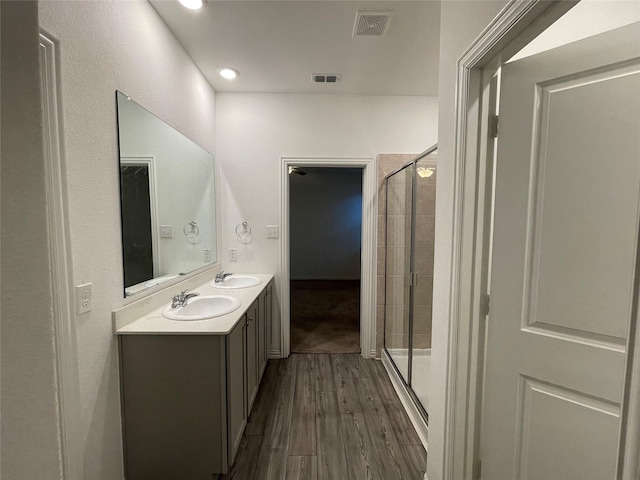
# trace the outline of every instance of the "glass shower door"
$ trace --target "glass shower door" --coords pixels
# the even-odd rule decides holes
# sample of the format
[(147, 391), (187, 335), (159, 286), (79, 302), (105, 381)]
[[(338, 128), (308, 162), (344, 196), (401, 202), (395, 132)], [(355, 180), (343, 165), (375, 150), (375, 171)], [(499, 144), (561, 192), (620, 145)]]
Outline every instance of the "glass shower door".
[(384, 351), (403, 381), (407, 391), (426, 423), (428, 419), (431, 365), (431, 345), (434, 262), (435, 216), (437, 146), (433, 146), (408, 164), (386, 177), (385, 244), (385, 260)]
[(409, 383), (410, 368), (409, 364), (411, 344), (410, 335), (411, 273), (412, 212), (413, 208), (413, 178), (414, 172), (413, 163), (387, 178), (386, 185), (386, 233), (385, 288), (385, 347), (405, 382)]
[(415, 213), (414, 217), (415, 229), (413, 255), (414, 263), (415, 281), (413, 302), (412, 337), (412, 364), (410, 384), (413, 392), (426, 412), (428, 411), (429, 401), (431, 363), (431, 344), (433, 285), (435, 214), (436, 173), (436, 164), (437, 152), (433, 152), (416, 161), (414, 190), (415, 196)]

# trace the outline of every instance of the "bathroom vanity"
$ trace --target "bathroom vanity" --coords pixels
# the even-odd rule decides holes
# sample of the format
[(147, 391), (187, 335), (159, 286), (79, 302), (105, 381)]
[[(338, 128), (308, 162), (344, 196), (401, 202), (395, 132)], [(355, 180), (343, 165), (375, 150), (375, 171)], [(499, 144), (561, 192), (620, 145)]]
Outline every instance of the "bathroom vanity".
[(254, 287), (228, 290), (213, 287), (210, 281), (194, 290), (202, 296), (223, 294), (236, 297), (242, 303), (238, 309), (228, 314), (199, 321), (170, 320), (161, 316), (166, 305), (116, 330), (119, 345), (125, 468), (127, 480), (152, 479), (156, 480), (169, 479), (209, 480), (226, 472), (233, 463), (267, 363), (272, 307), (272, 275), (256, 275), (262, 282)]

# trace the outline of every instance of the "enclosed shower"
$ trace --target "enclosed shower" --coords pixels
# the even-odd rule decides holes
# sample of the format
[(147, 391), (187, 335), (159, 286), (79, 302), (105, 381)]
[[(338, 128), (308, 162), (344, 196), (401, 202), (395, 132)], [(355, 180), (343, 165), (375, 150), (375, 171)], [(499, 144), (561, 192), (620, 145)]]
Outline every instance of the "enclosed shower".
[(393, 380), (409, 408), (414, 412), (413, 418), (426, 440), (429, 404), (432, 317), (435, 201), (437, 170), (437, 145), (429, 149), (401, 168), (386, 176), (384, 186), (386, 193), (385, 225), (384, 338), (382, 357)]

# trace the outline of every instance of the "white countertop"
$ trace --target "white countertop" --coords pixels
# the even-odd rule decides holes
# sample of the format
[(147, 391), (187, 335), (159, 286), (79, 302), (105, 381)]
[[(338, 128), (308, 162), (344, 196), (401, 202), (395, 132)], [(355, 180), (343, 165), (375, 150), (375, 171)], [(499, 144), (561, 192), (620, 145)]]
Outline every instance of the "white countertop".
[(171, 320), (162, 316), (162, 311), (167, 308), (169, 302), (142, 317), (115, 331), (117, 335), (143, 334), (152, 335), (225, 335), (231, 332), (241, 318), (262, 291), (274, 277), (270, 274), (250, 274), (262, 280), (260, 284), (252, 287), (237, 289), (219, 289), (209, 285), (214, 282), (211, 280), (190, 291), (199, 293), (203, 296), (208, 295), (228, 295), (236, 298), (241, 301), (241, 306), (236, 310), (228, 314), (208, 319), (191, 321)]

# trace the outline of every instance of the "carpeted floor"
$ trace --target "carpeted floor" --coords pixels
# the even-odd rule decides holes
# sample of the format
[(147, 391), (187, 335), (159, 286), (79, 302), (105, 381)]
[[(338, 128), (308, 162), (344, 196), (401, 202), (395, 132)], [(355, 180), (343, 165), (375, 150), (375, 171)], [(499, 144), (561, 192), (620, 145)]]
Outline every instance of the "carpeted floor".
[(295, 280), (291, 282), (291, 353), (360, 353), (360, 281), (351, 281), (337, 280), (333, 281)]

